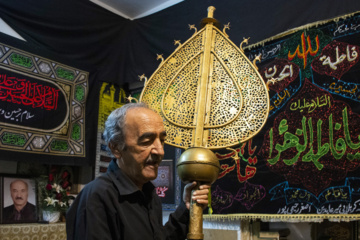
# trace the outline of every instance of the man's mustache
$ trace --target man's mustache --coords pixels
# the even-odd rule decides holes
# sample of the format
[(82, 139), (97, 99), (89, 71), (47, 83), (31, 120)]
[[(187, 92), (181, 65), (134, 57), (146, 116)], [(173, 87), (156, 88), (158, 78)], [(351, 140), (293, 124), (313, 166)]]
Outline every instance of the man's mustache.
[(148, 164), (160, 164), (160, 163), (162, 160), (163, 159), (159, 156), (150, 156), (146, 161), (145, 163)]
[(23, 198), (21, 197), (17, 197), (14, 199), (19, 200), (23, 200)]

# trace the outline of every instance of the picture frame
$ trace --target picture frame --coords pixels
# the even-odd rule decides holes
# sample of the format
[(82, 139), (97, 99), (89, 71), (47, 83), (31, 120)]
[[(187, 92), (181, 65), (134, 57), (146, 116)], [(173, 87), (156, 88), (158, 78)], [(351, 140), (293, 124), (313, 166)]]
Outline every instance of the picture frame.
[(311, 239), (313, 240), (340, 239), (347, 240), (358, 239), (358, 223), (357, 221), (345, 222), (333, 222), (326, 220), (322, 221), (324, 222), (318, 223), (313, 223), (311, 226)]
[[(8, 176), (0, 176), (1, 192), (1, 224), (33, 223), (38, 222), (37, 192), (36, 190), (37, 188), (35, 179), (28, 177), (13, 175)], [(21, 208), (20, 214), (15, 208)]]

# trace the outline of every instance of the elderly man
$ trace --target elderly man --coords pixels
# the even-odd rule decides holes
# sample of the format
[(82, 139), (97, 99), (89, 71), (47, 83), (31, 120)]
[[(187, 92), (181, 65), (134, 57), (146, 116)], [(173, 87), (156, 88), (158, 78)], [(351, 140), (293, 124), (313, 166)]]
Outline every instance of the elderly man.
[[(109, 115), (105, 125), (104, 137), (112, 154), (115, 158), (110, 164), (106, 173), (85, 186), (73, 203), (66, 216), (67, 234), (68, 240), (75, 239), (117, 239), (124, 240), (171, 239), (185, 239), (188, 225), (191, 190), (196, 184), (195, 182), (185, 185), (183, 202), (169, 218), (168, 222), (163, 226), (162, 221), (162, 208), (160, 199), (156, 194), (155, 188), (150, 181), (156, 178), (159, 165), (164, 155), (164, 145), (166, 134), (161, 117), (144, 104), (129, 103), (120, 108), (115, 110)], [(193, 200), (206, 207), (208, 203), (207, 197), (210, 185), (201, 185), (199, 190), (195, 191), (193, 195)]]
[(18, 222), (32, 222), (37, 220), (36, 211), (36, 207), (32, 204), (28, 202), (28, 183), (20, 179), (16, 179), (10, 183), (10, 187), (11, 197), (13, 201), (13, 205), (11, 205), (3, 209), (3, 220), (5, 223)]

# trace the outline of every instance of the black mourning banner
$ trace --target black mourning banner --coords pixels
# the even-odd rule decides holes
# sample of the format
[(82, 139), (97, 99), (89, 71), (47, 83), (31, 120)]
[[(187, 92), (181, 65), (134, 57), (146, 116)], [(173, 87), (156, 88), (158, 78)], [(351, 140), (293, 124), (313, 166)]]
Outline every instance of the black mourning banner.
[(225, 150), (216, 152), (220, 162), (221, 168), (219, 177), (212, 187), (212, 205), (214, 214), (228, 214), (232, 217), (270, 219), (277, 218), (309, 221), (320, 219), (352, 220), (359, 219), (360, 207), (360, 63), (360, 15), (343, 16), (342, 21), (329, 21), (294, 31), (274, 40), (265, 42), (245, 52), (252, 61), (257, 55), (262, 54), (262, 62), (258, 65), (259, 71), (269, 88), (270, 102), (270, 112), (265, 126), (257, 136), (247, 142), (235, 147), (235, 151)]
[[(68, 100), (65, 93), (62, 88), (53, 81), (49, 81), (43, 78), (36, 78), (24, 73), (21, 74), (14, 71), (8, 70), (5, 68), (1, 68), (0, 83), (0, 121), (6, 125), (30, 129), (47, 132), (53, 131), (63, 125), (66, 121), (69, 114), (69, 107)], [(66, 86), (70, 89), (70, 84)]]
[[(4, 151), (1, 159), (8, 160), (47, 159), (47, 163), (68, 163), (83, 164), (89, 161), (82, 161), (87, 158), (87, 138), (91, 137), (91, 132), (86, 133), (86, 106), (90, 84), (89, 79), (89, 72), (61, 63), (49, 58), (36, 55), (29, 51), (23, 51), (24, 48), (32, 50), (25, 44), (20, 44), (13, 40), (14, 45), (25, 46), (22, 50), (7, 43), (0, 42), (0, 151)], [(40, 51), (34, 47), (33, 51)], [(9, 40), (5, 36), (3, 40)], [(95, 114), (97, 108), (93, 108)], [(45, 156), (54, 156), (50, 158)]]

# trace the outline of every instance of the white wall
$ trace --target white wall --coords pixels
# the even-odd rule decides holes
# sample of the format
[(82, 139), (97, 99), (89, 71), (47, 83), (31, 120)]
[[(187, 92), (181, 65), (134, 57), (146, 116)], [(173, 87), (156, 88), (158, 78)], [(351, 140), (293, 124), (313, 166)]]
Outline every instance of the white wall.
[(0, 18), (0, 32), (4, 33), (8, 35), (12, 36), (25, 41), (25, 39), (23, 38), (16, 32), (6, 23)]

